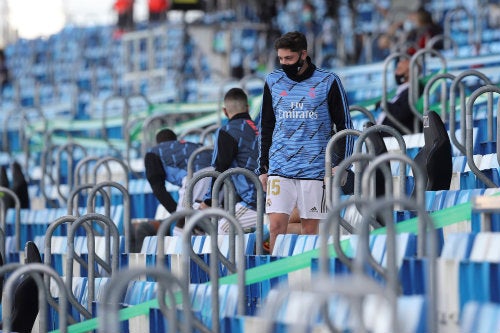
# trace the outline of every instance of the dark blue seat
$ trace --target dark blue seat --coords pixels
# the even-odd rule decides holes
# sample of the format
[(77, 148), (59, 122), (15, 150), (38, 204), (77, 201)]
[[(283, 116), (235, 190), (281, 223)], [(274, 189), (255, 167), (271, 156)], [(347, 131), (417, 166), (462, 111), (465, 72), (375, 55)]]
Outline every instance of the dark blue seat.
[[(34, 279), (31, 275), (27, 274), (20, 277), (17, 285), (14, 291), (14, 296), (13, 307), (11, 315), (12, 331), (17, 332), (27, 333), (31, 332), (39, 310), (38, 297), (38, 288)], [(25, 251), (25, 264), (36, 263), (41, 263), (42, 261), (40, 253), (34, 242), (26, 242)]]
[(414, 162), (421, 167), (422, 171), (427, 179), (426, 184), (426, 190), (434, 191), (441, 190), (449, 190), (452, 176), (452, 151), (450, 139), (446, 130), (445, 126), (440, 117), (435, 111), (430, 110), (424, 114), (423, 123), (423, 128), (425, 144), (415, 157)]

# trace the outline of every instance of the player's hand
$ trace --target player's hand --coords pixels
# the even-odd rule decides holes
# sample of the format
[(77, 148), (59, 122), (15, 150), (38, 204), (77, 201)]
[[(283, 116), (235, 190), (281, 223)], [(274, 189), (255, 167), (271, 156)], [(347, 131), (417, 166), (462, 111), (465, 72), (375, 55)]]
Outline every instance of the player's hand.
[(263, 189), (264, 193), (265, 191), (266, 193), (267, 187), (268, 174), (266, 173), (267, 174), (263, 174), (259, 175), (259, 179), (262, 185)]
[[(347, 180), (348, 173), (344, 170), (341, 176), (342, 177), (340, 181), (340, 185), (343, 186), (344, 186)], [(341, 170), (337, 167), (339, 166), (336, 166), (332, 168), (332, 177), (335, 177), (335, 175), (337, 172), (341, 172)]]
[(205, 203), (205, 202), (201, 202), (199, 205), (198, 209), (201, 210), (206, 209), (211, 207), (209, 206)]

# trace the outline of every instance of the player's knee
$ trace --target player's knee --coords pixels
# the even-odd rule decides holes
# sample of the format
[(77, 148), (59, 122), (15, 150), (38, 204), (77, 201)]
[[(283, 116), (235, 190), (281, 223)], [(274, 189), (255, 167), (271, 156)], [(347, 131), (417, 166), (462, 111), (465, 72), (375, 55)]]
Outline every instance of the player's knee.
[(314, 235), (318, 233), (318, 225), (319, 223), (320, 222), (312, 220), (314, 221), (303, 221), (302, 226), (302, 234), (309, 235)]
[(288, 224), (286, 220), (283, 224), (283, 221), (271, 221), (269, 226), (269, 230), (271, 234), (282, 234), (286, 233), (287, 228)]

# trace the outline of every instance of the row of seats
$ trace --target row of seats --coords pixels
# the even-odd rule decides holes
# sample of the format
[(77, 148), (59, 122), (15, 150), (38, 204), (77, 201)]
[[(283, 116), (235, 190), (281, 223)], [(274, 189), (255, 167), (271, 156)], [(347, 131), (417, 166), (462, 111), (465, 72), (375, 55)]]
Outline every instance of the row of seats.
[[(382, 235), (377, 237), (372, 237), (373, 241), (373, 249), (376, 256), (379, 262), (383, 262), (383, 252), (385, 243)], [(299, 237), (304, 240), (298, 243), (306, 244), (304, 243), (310, 243), (315, 240), (316, 236), (312, 237)], [(297, 242), (298, 236), (294, 235), (285, 237), (289, 240), (289, 244), (293, 242)], [(495, 241), (490, 241), (486, 242), (483, 240), (477, 243), (480, 244), (495, 244)], [(194, 245), (198, 244), (198, 248), (200, 249), (204, 246), (201, 246), (201, 241), (199, 242), (193, 242)], [(454, 243), (451, 240), (450, 243), (446, 243), (450, 246)], [(408, 235), (402, 234), (401, 236), (407, 237), (412, 235)], [(448, 253), (453, 253), (456, 251), (448, 250)], [(477, 256), (475, 258), (479, 260), (484, 259)], [(494, 253), (494, 250), (489, 250), (488, 254), (489, 253)], [(407, 244), (413, 244), (413, 247), (415, 242), (413, 241)], [(355, 240), (355, 238), (351, 238), (351, 242)], [(306, 238), (310, 238), (308, 242), (306, 240)], [(409, 276), (413, 276), (411, 273)], [(407, 254), (408, 252), (403, 251)], [(294, 252), (296, 253), (294, 247)], [(448, 239), (452, 239), (451, 237)], [(414, 251), (410, 251), (410, 253)], [(479, 236), (482, 237), (484, 236)]]
[[(426, 305), (422, 304), (418, 307), (417, 303), (425, 301), (420, 297), (416, 296), (406, 296), (399, 299), (398, 303), (401, 302), (406, 306), (401, 308), (400, 315), (404, 314), (403, 318), (409, 314), (405, 310), (412, 312), (417, 317), (410, 317), (416, 319), (410, 320), (413, 324), (406, 328), (405, 332), (426, 332), (424, 316), (421, 312), (418, 316), (418, 310), (415, 314), (416, 309), (425, 309)], [(233, 312), (224, 322), (232, 328), (239, 327), (246, 327), (245, 320), (250, 320), (250, 318), (242, 318), (234, 315), (234, 306), (226, 308), (232, 310)], [(206, 293), (206, 289), (200, 289), (200, 287), (206, 288), (208, 285), (195, 285), (196, 290), (201, 292), (200, 298), (193, 302), (197, 305), (193, 309), (201, 309), (200, 312), (208, 307), (201, 307), (203, 297), (207, 297)], [(305, 300), (304, 298), (298, 298), (294, 300), (289, 299), (285, 304), (287, 304), (287, 308), (292, 309), (296, 307), (301, 310)], [(144, 287), (144, 293), (137, 292), (133, 293), (138, 296), (143, 295), (149, 290), (151, 290), (151, 286), (147, 283), (137, 283), (135, 282), (131, 285), (133, 289), (137, 288), (141, 291)], [(285, 316), (279, 318), (285, 322), (299, 318), (288, 311), (279, 311)], [(229, 301), (223, 305), (228, 306), (232, 303)], [(348, 325), (349, 321), (346, 321), (344, 325)], [(144, 301), (146, 298), (138, 298)], [(128, 291), (126, 295), (130, 295)], [(205, 302), (209, 302), (208, 298)], [(156, 325), (159, 325), (156, 320)], [(149, 319), (152, 320), (153, 316)], [(225, 299), (223, 296), (221, 299)]]
[[(383, 244), (385, 242), (382, 241), (378, 244)], [(379, 239), (381, 239), (380, 237)]]
[[(6, 218), (6, 230), (4, 231), (7, 237), (12, 236), (13, 239), (19, 236), (21, 244), (24, 244), (28, 241), (32, 241), (38, 236), (44, 235), (49, 225), (57, 219), (68, 215), (67, 208), (48, 208), (40, 210), (30, 209), (20, 209), (20, 234), (16, 235), (16, 213), (13, 209), (9, 209)], [(123, 223), (124, 209), (123, 205), (113, 205), (110, 210), (111, 215), (110, 217), (114, 222), (120, 231), (123, 233)], [(67, 235), (67, 227), (63, 225), (55, 231), (55, 235)], [(96, 207), (95, 212), (97, 213), (104, 214), (104, 207)], [(86, 208), (80, 208), (80, 214), (86, 214)], [(83, 235), (85, 231), (81, 230), (77, 230), (77, 235)], [(8, 253), (15, 252), (8, 248)]]

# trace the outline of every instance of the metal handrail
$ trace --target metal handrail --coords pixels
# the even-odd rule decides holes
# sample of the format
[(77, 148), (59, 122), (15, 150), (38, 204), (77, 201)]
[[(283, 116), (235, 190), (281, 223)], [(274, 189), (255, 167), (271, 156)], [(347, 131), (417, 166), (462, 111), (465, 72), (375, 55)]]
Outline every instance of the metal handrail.
[[(100, 157), (94, 156), (87, 156), (78, 161), (78, 162), (75, 167), (74, 173), (73, 177), (75, 186), (78, 186), (82, 184), (80, 174), (81, 169), (86, 166), (85, 174), (84, 172), (85, 177), (83, 185), (84, 184), (88, 184), (89, 182), (89, 167), (90, 163), (98, 161)], [(105, 166), (109, 168), (108, 164)], [(111, 172), (110, 170), (107, 171)]]
[(95, 165), (94, 165), (92, 170), (94, 179), (94, 183), (97, 183), (98, 170), (101, 165), (108, 165), (107, 169), (108, 173), (108, 181), (112, 181), (112, 173), (109, 167), (110, 162), (114, 162), (121, 166), (124, 172), (125, 185), (124, 185), (127, 190), (128, 190), (129, 186), (129, 179), (130, 167), (121, 159), (115, 157), (107, 156), (108, 157), (103, 157), (96, 161)]
[[(466, 151), (467, 163), (473, 173), (488, 187), (493, 188), (500, 186), (496, 184), (490, 179), (479, 169), (475, 163), (473, 153), (474, 144), (473, 139), (473, 131), (474, 127), (473, 118), (473, 109), (474, 103), (478, 97), (485, 93), (489, 93), (489, 97), (492, 97), (492, 93), (500, 94), (500, 88), (494, 85), (487, 85), (477, 89), (472, 93), (467, 102), (466, 113), (466, 120), (465, 131), (466, 137), (465, 144)], [(497, 161), (500, 161), (500, 148), (497, 141), (496, 150)], [(499, 128), (500, 122), (497, 115), (497, 140), (500, 136), (500, 126)], [(489, 126), (493, 126), (492, 122)]]
[(130, 106), (128, 105), (128, 101), (125, 97), (118, 94), (113, 94), (113, 95), (106, 97), (104, 101), (103, 102), (103, 107), (102, 105), (103, 111), (101, 117), (102, 124), (101, 131), (101, 135), (104, 140), (111, 146), (111, 144), (108, 137), (107, 130), (107, 125), (106, 123), (109, 111), (108, 108), (109, 103), (113, 100), (123, 101), (123, 112), (122, 116), (124, 116), (124, 124), (126, 124), (128, 119), (129, 111)]
[[(474, 22), (474, 18), (472, 14), (468, 9), (463, 6), (459, 6), (449, 11), (448, 10), (444, 17), (444, 21), (443, 25), (444, 35), (447, 36), (451, 36), (451, 21), (454, 16), (459, 13), (465, 13), (465, 14), (469, 20), (468, 43), (470, 45), (475, 45), (476, 42), (474, 38), (474, 29), (475, 31)], [(449, 44), (449, 40), (447, 39), (444, 44), (445, 50), (450, 48)]]
[[(441, 62), (443, 71), (446, 71), (447, 67), (447, 62), (443, 55), (438, 51), (434, 49), (423, 48), (417, 51), (410, 59), (410, 73), (409, 100), (409, 104), (411, 109), (414, 113), (416, 115), (415, 130), (418, 128), (418, 120), (422, 120), (423, 117), (421, 113), (417, 110), (416, 106), (419, 96), (420, 91), (419, 87), (418, 68), (418, 58), (426, 59), (424, 55), (430, 55), (438, 58)], [(424, 63), (423, 69), (425, 69), (425, 61)]]
[(183, 218), (192, 217), (193, 215), (201, 212), (200, 210), (188, 209), (184, 209), (182, 210), (173, 212), (172, 214), (165, 219), (161, 221), (157, 233), (157, 250), (156, 265), (164, 268), (165, 252), (165, 242), (164, 240), (166, 236), (172, 225), (174, 225), (178, 220)]
[(117, 189), (122, 193), (123, 201), (123, 221), (125, 244), (125, 249), (126, 253), (130, 253), (130, 238), (132, 237), (131, 216), (131, 202), (130, 195), (128, 191), (124, 186), (119, 183), (111, 181), (98, 182), (90, 192), (87, 199), (87, 213), (93, 213), (95, 209), (95, 200), (97, 192), (102, 188), (107, 187), (113, 187)]
[(29, 167), (30, 156), (31, 158), (29, 139), (26, 135), (26, 130), (29, 126), (30, 122), (28, 118), (27, 113), (33, 110), (38, 114), (43, 121), (43, 126), (42, 131), (45, 133), (48, 129), (48, 120), (43, 111), (40, 107), (36, 107), (32, 109), (22, 109), (22, 117), (19, 129), (19, 138), (22, 148), (24, 152), (25, 163), (24, 167), (27, 171)]
[[(145, 119), (142, 125), (142, 132), (143, 136), (141, 144), (141, 155), (144, 156), (150, 147), (156, 144), (154, 140), (154, 136), (157, 130), (162, 127), (166, 125), (173, 125), (169, 123), (171, 119), (171, 114), (165, 113), (167, 114), (154, 114), (150, 116)], [(154, 127), (153, 126), (156, 122), (160, 122), (160, 126)], [(145, 134), (153, 135), (153, 142), (151, 142), (150, 137)], [(182, 138), (183, 135), (179, 135), (179, 139)]]
[(353, 111), (358, 111), (360, 112), (369, 119), (369, 121), (375, 124), (376, 122), (376, 120), (372, 112), (370, 112), (367, 108), (360, 105), (351, 105), (349, 106), (349, 110), (352, 114)]
[[(52, 259), (52, 237), (56, 229), (64, 223), (72, 224), (77, 218), (75, 216), (67, 215), (59, 218), (50, 223), (46, 231), (44, 241), (44, 252), (43, 261), (46, 266), (51, 267)], [(93, 292), (91, 295), (89, 290), (94, 290), (94, 278), (95, 276), (93, 255), (89, 255), (89, 259), (90, 267), (81, 257), (77, 256), (74, 259), (81, 265), (87, 269), (88, 276), (93, 278), (88, 280), (89, 287), (87, 296), (93, 298)], [(78, 301), (72, 292), (68, 294), (70, 301), (80, 314), (87, 319), (92, 318), (91, 308), (87, 309)], [(88, 235), (92, 235), (93, 233), (89, 225), (83, 225)], [(48, 277), (44, 277), (45, 285), (49, 286), (50, 284)], [(89, 245), (92, 246), (93, 242)]]
[[(160, 225), (157, 232), (157, 252), (156, 263), (157, 267), (162, 268), (164, 267), (165, 257), (165, 237), (168, 230), (170, 230), (171, 226), (181, 219), (185, 219), (186, 222), (189, 216), (190, 217), (200, 213), (202, 211), (190, 209), (184, 209), (180, 211), (176, 211), (168, 217), (160, 222)], [(206, 333), (212, 332), (202, 324), (197, 318), (193, 318), (193, 326), (201, 332)], [(163, 313), (167, 313), (166, 312), (167, 307), (163, 298), (158, 299), (159, 307)], [(162, 295), (162, 285), (158, 285), (158, 293)]]
[[(222, 184), (226, 184), (225, 180), (235, 175), (242, 175), (251, 180), (255, 187), (256, 191), (256, 212), (257, 216), (256, 225), (256, 254), (259, 255), (263, 254), (263, 223), (265, 199), (265, 194), (258, 176), (252, 171), (245, 168), (235, 167), (236, 168), (231, 168), (221, 173), (213, 183), (212, 194), (212, 207), (217, 207), (219, 198), (219, 192), (222, 188)], [(235, 199), (233, 198), (232, 200), (234, 204), (230, 204), (229, 209), (233, 209), (234, 214), (234, 209)], [(230, 237), (230, 249), (234, 239), (233, 237)], [(224, 198), (227, 200), (232, 198)]]
[[(470, 76), (474, 76), (484, 81), (485, 84), (491, 85), (492, 83), (490, 79), (483, 73), (477, 70), (471, 69), (462, 72), (455, 77), (450, 86), (450, 101), (449, 120), (450, 140), (459, 151), (464, 155), (466, 155), (466, 149), (464, 144), (466, 141), (466, 132), (463, 130), (466, 126), (466, 101), (465, 90), (461, 83), (464, 78)], [(460, 88), (460, 102), (461, 108), (460, 115), (461, 115), (460, 119), (461, 137), (462, 143), (458, 141), (455, 131), (456, 129), (456, 109), (455, 92), (458, 85)], [(490, 113), (492, 119), (492, 97), (490, 93), (488, 97), (488, 123), (492, 125), (492, 120), (490, 123)], [(490, 130), (490, 126), (488, 126), (488, 139), (492, 139), (492, 130)]]
[[(77, 201), (78, 195), (86, 189), (93, 189), (95, 185), (93, 184), (84, 184), (76, 187), (72, 190), (68, 196), (67, 205), (67, 214), (79, 217), (80, 215), (78, 202)], [(109, 195), (104, 189), (100, 188), (99, 192), (103, 198), (104, 204), (104, 215), (111, 216), (111, 200)], [(76, 208), (74, 211), (74, 206)]]
[(344, 129), (334, 134), (329, 140), (327, 144), (325, 155), (325, 177), (326, 205), (329, 210), (334, 202), (332, 196), (332, 164), (333, 160), (332, 158), (333, 150), (337, 141), (346, 136), (349, 135), (359, 136), (361, 132), (355, 129)]
[(194, 168), (194, 163), (196, 156), (205, 151), (213, 151), (214, 148), (213, 145), (209, 145), (211, 146), (203, 146), (196, 149), (192, 152), (188, 159), (187, 164), (187, 171), (186, 180), (188, 181), (192, 178), (195, 171)]
[[(392, 160), (396, 160), (408, 164), (412, 170), (415, 184), (414, 195), (414, 200), (416, 204), (425, 207), (425, 202), (426, 180), (424, 172), (420, 166), (407, 155), (395, 153), (387, 153), (376, 157), (366, 169), (362, 177), (362, 184), (363, 192), (367, 192), (369, 190), (370, 178), (375, 171), (379, 164), (383, 164)], [(419, 255), (422, 255), (425, 248), (425, 237), (419, 237), (418, 240)], [(422, 236), (424, 233), (420, 224), (418, 232)], [(400, 193), (397, 199), (406, 197), (405, 193)]]
[(186, 188), (185, 197), (183, 205), (183, 207), (187, 209), (192, 209), (191, 205), (193, 201), (193, 196), (194, 188), (197, 182), (207, 177), (216, 178), (220, 175), (220, 172), (213, 170), (201, 170), (193, 174), (186, 182)]
[(248, 94), (250, 94), (248, 87), (248, 83), (252, 80), (257, 80), (261, 82), (261, 87), (264, 87), (265, 81), (262, 77), (254, 74), (247, 74), (241, 78), (239, 83), (243, 90)]
[[(48, 141), (45, 147), (41, 154), (41, 158), (40, 167), (42, 171), (39, 188), (41, 193), (45, 200), (48, 205), (54, 208), (58, 207), (52, 202), (52, 198), (50, 198), (47, 192), (45, 180), (47, 176), (52, 186), (56, 185), (52, 175), (52, 164), (51, 166), (52, 161), (51, 150), (55, 147)], [(47, 161), (49, 158), (49, 162)]]
[[(391, 135), (397, 140), (401, 154), (406, 154), (407, 150), (406, 147), (406, 143), (402, 135), (395, 129), (389, 126), (383, 125), (374, 125), (370, 127), (365, 129), (364, 129), (359, 136), (355, 144), (354, 151), (358, 153), (361, 153), (362, 144), (368, 139), (370, 134), (378, 132), (383, 132), (387, 133)], [(400, 193), (404, 193), (405, 189), (405, 185), (406, 169), (405, 165), (401, 165), (399, 169), (400, 185), (399, 189)], [(355, 188), (361, 188), (361, 170), (356, 170), (357, 187), (356, 185)]]
[(95, 243), (95, 238), (90, 225), (89, 221), (98, 221), (105, 224), (110, 230), (113, 242), (112, 243), (113, 249), (110, 263), (104, 261), (100, 261), (102, 267), (112, 276), (118, 271), (119, 249), (119, 244), (120, 242), (118, 229), (110, 218), (101, 214), (93, 213), (88, 213), (74, 220), (71, 224), (71, 226), (68, 231), (67, 241), (68, 251), (67, 249), (66, 270), (66, 284), (69, 290), (72, 290), (73, 278), (73, 259), (76, 253), (74, 243), (76, 231), (79, 226), (83, 226), (87, 232), (88, 266), (88, 280), (89, 285), (88, 296), (88, 310), (92, 311), (92, 302), (95, 301), (94, 288), (91, 288), (90, 281), (95, 279), (95, 275), (90, 275), (95, 273), (95, 263), (99, 257), (96, 252)]
[(431, 87), (439, 80), (441, 80), (441, 118), (444, 123), (447, 117), (446, 118), (447, 108), (447, 102), (449, 99), (446, 95), (447, 90), (446, 87), (446, 79), (452, 80), (456, 79), (454, 75), (450, 73), (441, 73), (435, 75), (429, 79), (429, 81), (425, 84), (423, 94), (423, 102), (424, 112), (429, 111), (430, 105), (429, 99)]
[[(328, 242), (329, 242), (329, 236), (332, 235), (333, 247), (338, 258), (348, 269), (352, 270), (352, 258), (348, 257), (341, 245), (341, 237), (340, 228), (341, 226), (351, 234), (358, 232), (356, 229), (342, 219), (341, 214), (342, 211), (349, 206), (354, 205), (362, 207), (364, 205), (369, 203), (370, 199), (356, 196), (351, 196), (351, 197), (336, 204), (329, 209), (328, 214), (324, 221), (320, 224), (319, 243), (320, 254), (319, 259), (319, 270), (321, 274), (326, 275), (330, 274), (330, 265), (329, 261), (330, 253)], [(383, 276), (384, 272), (381, 265), (378, 264), (372, 256), (370, 263), (377, 272)], [(373, 157), (365, 156), (361, 158), (371, 159)]]
[(139, 124), (143, 122), (145, 117), (137, 117), (133, 119), (129, 119), (128, 123), (126, 124), (125, 133), (126, 133), (125, 140), (127, 149), (126, 156), (127, 163), (130, 167), (132, 172), (137, 175), (139, 172), (136, 171), (132, 169), (132, 163), (131, 150), (135, 150), (136, 157), (137, 156), (142, 156), (144, 155), (140, 155), (142, 147), (141, 147), (143, 142), (141, 142), (139, 147), (133, 147), (132, 143), (132, 139), (131, 135), (132, 129), (136, 124)]
[[(427, 330), (430, 332), (437, 332), (437, 300), (436, 296), (437, 284), (437, 270), (436, 263), (438, 252), (438, 243), (437, 234), (434, 223), (425, 209), (425, 206), (409, 198), (383, 198), (373, 202), (366, 209), (366, 214), (363, 216), (361, 232), (353, 268), (355, 272), (359, 273), (363, 272), (367, 256), (370, 252), (369, 243), (369, 230), (368, 226), (370, 217), (376, 215), (377, 212), (386, 210), (396, 205), (405, 207), (417, 211), (419, 232), (418, 239), (423, 238), (418, 247), (418, 258), (422, 258), (426, 255), (428, 264), (427, 275), (426, 291), (428, 301), (427, 322)], [(388, 257), (387, 264), (390, 269), (388, 282), (394, 291), (398, 288), (397, 284), (398, 276), (395, 255), (396, 250), (395, 245), (395, 227), (394, 223), (387, 223), (387, 237), (392, 239), (389, 243), (386, 251)]]
[[(98, 309), (99, 319), (100, 317), (98, 333), (121, 333), (119, 314), (118, 314), (122, 297), (130, 282), (135, 280), (142, 276), (148, 276), (155, 277), (158, 285), (162, 287), (163, 292), (158, 292), (157, 297), (158, 301), (164, 301), (167, 297), (170, 308), (166, 314), (163, 310), (162, 313), (167, 319), (169, 332), (176, 332), (189, 333), (193, 332), (192, 324), (195, 319), (191, 309), (191, 304), (188, 287), (164, 267), (145, 267), (122, 270), (112, 277), (110, 281), (111, 288), (105, 288), (103, 297), (106, 301), (101, 303)], [(180, 294), (182, 305), (182, 326), (180, 326), (179, 314), (176, 306), (177, 302), (175, 294)]]
[[(179, 139), (183, 139), (190, 135), (196, 135), (201, 136), (202, 132), (203, 134), (204, 129), (200, 127), (195, 127), (187, 129), (186, 130), (182, 132), (179, 136)], [(200, 142), (202, 141), (200, 140), (199, 140)]]
[[(406, 153), (406, 145), (401, 135), (394, 129), (389, 126), (383, 125), (374, 125), (361, 132), (354, 129), (347, 129), (337, 132), (329, 141), (327, 145), (325, 157), (325, 186), (327, 207), (334, 205), (340, 201), (340, 194), (336, 195), (331, 194), (336, 190), (340, 191), (340, 182), (337, 184), (338, 188), (332, 185), (332, 170), (331, 166), (332, 162), (332, 154), (334, 146), (338, 140), (348, 135), (358, 136), (358, 139), (355, 144), (354, 151), (356, 153), (362, 153), (362, 144), (366, 142), (368, 148), (368, 152), (374, 152), (373, 144), (370, 140), (366, 140), (371, 132), (384, 131), (395, 136), (399, 144), (402, 153)], [(362, 167), (355, 167), (355, 179), (354, 194), (358, 196), (361, 192), (361, 178), (360, 176)], [(349, 167), (354, 161), (349, 159), (350, 163), (339, 163), (338, 168), (342, 172)], [(404, 173), (404, 167), (400, 171), (401, 181), (403, 182), (405, 174)], [(400, 185), (403, 190), (404, 183)]]
[(141, 93), (131, 93), (126, 96), (126, 111), (123, 116), (122, 137), (125, 139), (127, 148), (125, 152), (125, 160), (129, 166), (131, 162), (131, 154), (130, 154), (132, 147), (131, 148), (130, 131), (130, 126), (135, 120), (130, 120), (130, 113), (131, 105), (130, 100), (133, 98), (139, 98), (143, 100), (147, 106), (148, 110), (150, 109), (153, 104), (145, 94)]
[(434, 49), (436, 44), (442, 41), (444, 42), (448, 42), (447, 48), (442, 47), (444, 48), (442, 49), (449, 49), (450, 47), (449, 43), (453, 44), (451, 45), (452, 47), (454, 52), (454, 56), (458, 56), (458, 46), (456, 42), (451, 35), (440, 34), (434, 36), (428, 40), (425, 47), (430, 49)]
[(214, 134), (220, 127), (220, 125), (218, 124), (213, 124), (203, 129), (203, 131), (201, 133), (199, 142), (203, 144), (212, 144), (213, 146), (213, 139), (210, 141), (206, 143), (207, 137), (209, 137), (210, 134)]
[(58, 147), (56, 153), (56, 161), (55, 161), (57, 168), (56, 186), (57, 192), (62, 200), (66, 202), (67, 198), (63, 192), (62, 194), (61, 184), (62, 186), (61, 177), (61, 156), (63, 151), (67, 151), (67, 184), (68, 188), (73, 188), (73, 172), (74, 156), (75, 148), (80, 149), (83, 153), (84, 158), (88, 152), (85, 147), (77, 143), (73, 142), (69, 142)]
[[(192, 259), (202, 267), (207, 266), (192, 249), (191, 240), (191, 234), (195, 226), (199, 225), (210, 235), (211, 247), (211, 252), (209, 270), (211, 288), (215, 291), (219, 291), (219, 260), (223, 261), (225, 266), (231, 270), (230, 266), (226, 266), (227, 259), (220, 251), (217, 239), (217, 230), (215, 225), (210, 222), (210, 218), (223, 218), (231, 224), (236, 233), (238, 241), (236, 244), (236, 256), (233, 264), (237, 275), (238, 302), (237, 307), (239, 315), (245, 315), (245, 264), (244, 247), (245, 239), (243, 230), (236, 218), (227, 212), (219, 208), (209, 208), (202, 211), (201, 214), (196, 214), (186, 223), (182, 237), (183, 239), (183, 250), (182, 254), (183, 258), (183, 280), (187, 285), (190, 280), (190, 261), (187, 259)], [(219, 296), (218, 292), (213, 292), (211, 304), (212, 312), (212, 331), (216, 333), (220, 332), (219, 313)]]

